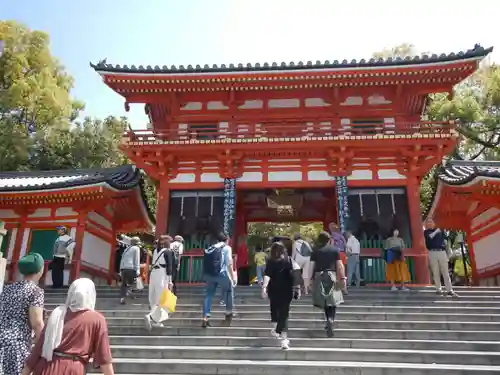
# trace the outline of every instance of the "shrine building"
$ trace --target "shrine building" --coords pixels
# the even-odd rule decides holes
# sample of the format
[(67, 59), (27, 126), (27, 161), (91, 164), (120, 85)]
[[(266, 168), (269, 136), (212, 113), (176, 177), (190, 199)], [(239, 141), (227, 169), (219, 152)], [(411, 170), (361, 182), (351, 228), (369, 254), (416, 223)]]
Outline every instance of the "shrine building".
[(465, 238), (469, 252), (472, 269), (472, 276), (474, 284), (490, 286), (500, 286), (500, 252), (497, 247), (500, 242), (500, 162), (468, 161), (451, 161), (440, 168), (438, 172), (438, 184), (430, 207), (427, 216), (433, 217), (437, 225), (444, 228), (459, 230), (464, 230), (466, 234)]
[(129, 131), (123, 139), (121, 148), (133, 162), (159, 183), (156, 222), (156, 233), (182, 234), (193, 249), (205, 245), (214, 229), (223, 228), (236, 240), (247, 232), (247, 223), (262, 221), (339, 223), (343, 230), (350, 229), (357, 233), (362, 244), (363, 270), (365, 282), (384, 282), (384, 263), (380, 256), (381, 240), (396, 226), (408, 245), (410, 269), (414, 283), (429, 283), (429, 273), (424, 245), (418, 187), (423, 176), (456, 146), (458, 135), (454, 123), (423, 120), (429, 93), (452, 93), (453, 87), (476, 71), (480, 61), (492, 51), (478, 45), (464, 52), (439, 55), (367, 60), (198, 66), (129, 66), (111, 65), (104, 61), (91, 65), (109, 87), (124, 98), (126, 110), (134, 103), (143, 103), (151, 125), (147, 130)]
[(6, 281), (14, 281), (22, 278), (17, 270), (17, 264), (20, 258), (32, 251), (41, 254), (46, 261), (45, 285), (52, 285), (51, 274), (47, 269), (48, 263), (52, 260), (54, 243), (57, 237), (56, 226), (65, 226), (75, 243), (72, 261), (66, 268), (64, 281), (67, 286), (71, 280), (83, 276), (92, 278), (97, 284), (110, 283), (113, 276), (117, 233), (141, 230), (153, 231), (153, 219), (147, 206), (142, 187), (142, 172), (134, 166), (128, 165), (116, 168), (25, 172), (0, 172), (0, 221), (4, 222), (7, 230), (7, 237), (2, 244), (2, 253), (8, 264), (7, 268)]

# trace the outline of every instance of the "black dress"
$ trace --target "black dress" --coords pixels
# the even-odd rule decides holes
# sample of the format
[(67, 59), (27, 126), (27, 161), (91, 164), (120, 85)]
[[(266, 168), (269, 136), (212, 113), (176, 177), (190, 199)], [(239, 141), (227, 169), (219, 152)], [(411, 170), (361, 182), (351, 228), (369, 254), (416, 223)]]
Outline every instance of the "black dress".
[(275, 260), (271, 259), (266, 262), (265, 275), (271, 279), (268, 284), (267, 291), (270, 303), (271, 321), (276, 324), (276, 333), (281, 334), (287, 331), (287, 327), (290, 305), (294, 295), (294, 287), (301, 286), (301, 278), (300, 269), (294, 270), (290, 256)]

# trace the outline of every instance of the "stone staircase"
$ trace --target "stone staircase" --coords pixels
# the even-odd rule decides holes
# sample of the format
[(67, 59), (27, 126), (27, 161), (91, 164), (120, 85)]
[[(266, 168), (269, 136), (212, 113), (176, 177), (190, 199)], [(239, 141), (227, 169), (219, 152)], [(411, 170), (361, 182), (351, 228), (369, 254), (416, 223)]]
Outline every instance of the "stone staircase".
[[(105, 315), (108, 323), (116, 374), (132, 375), (145, 374), (240, 375), (302, 374), (411, 375), (429, 374), (436, 375), (479, 375), (500, 374), (500, 288), (459, 288), (460, 299), (437, 296), (431, 288), (400, 292), (370, 288), (352, 289), (344, 304), (338, 309), (335, 338), (326, 339), (322, 314), (311, 306), (309, 298), (303, 298), (292, 305), (289, 336), (292, 345), (288, 351), (280, 350), (278, 341), (270, 336), (269, 312), (267, 302), (260, 298), (260, 287), (238, 287), (235, 293), (237, 315), (231, 327), (223, 327), (223, 311), (216, 297), (212, 314), (212, 328), (201, 329), (201, 304), (203, 296), (203, 286), (184, 286), (179, 288), (177, 311), (166, 324), (166, 328), (155, 328), (151, 333), (143, 329), (143, 317), (147, 309), (147, 290), (138, 293), (136, 299), (123, 306), (118, 304), (118, 288), (98, 287), (97, 309)], [(48, 310), (64, 301), (66, 291), (47, 290), (45, 299)]]

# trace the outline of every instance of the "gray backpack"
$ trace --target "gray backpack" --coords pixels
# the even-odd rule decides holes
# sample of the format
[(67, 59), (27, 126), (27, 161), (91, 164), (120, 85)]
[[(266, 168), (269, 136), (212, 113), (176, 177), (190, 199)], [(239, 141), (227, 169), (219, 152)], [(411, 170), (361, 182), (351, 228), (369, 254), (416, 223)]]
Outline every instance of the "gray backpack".
[(301, 240), (301, 244), (299, 248), (297, 248), (297, 251), (301, 256), (306, 257), (310, 257), (312, 253), (312, 250), (309, 244), (309, 243), (304, 240)]

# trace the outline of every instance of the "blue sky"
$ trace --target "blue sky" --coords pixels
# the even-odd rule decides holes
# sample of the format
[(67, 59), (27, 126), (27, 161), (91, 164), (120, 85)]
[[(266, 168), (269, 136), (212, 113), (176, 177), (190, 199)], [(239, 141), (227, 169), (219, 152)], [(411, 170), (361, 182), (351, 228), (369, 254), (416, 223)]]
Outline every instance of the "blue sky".
[(86, 103), (85, 115), (104, 117), (108, 115), (127, 115), (135, 128), (144, 128), (147, 120), (141, 105), (133, 105), (128, 115), (124, 110), (124, 100), (103, 84), (100, 78), (88, 65), (106, 57), (109, 63), (135, 65), (207, 64), (346, 59), (369, 57), (372, 52), (401, 43), (411, 43), (423, 51), (448, 52), (471, 48), (475, 43), (498, 47), (491, 59), (500, 61), (500, 34), (496, 26), (500, 3), (492, 0), (422, 0), (416, 1), (386, 0), (252, 0), (248, 1), (238, 0), (97, 0), (78, 1), (58, 0), (1, 0), (0, 19), (11, 19), (22, 22), (31, 28), (45, 31), (50, 34), (52, 51), (63, 63), (76, 80), (72, 94)]

